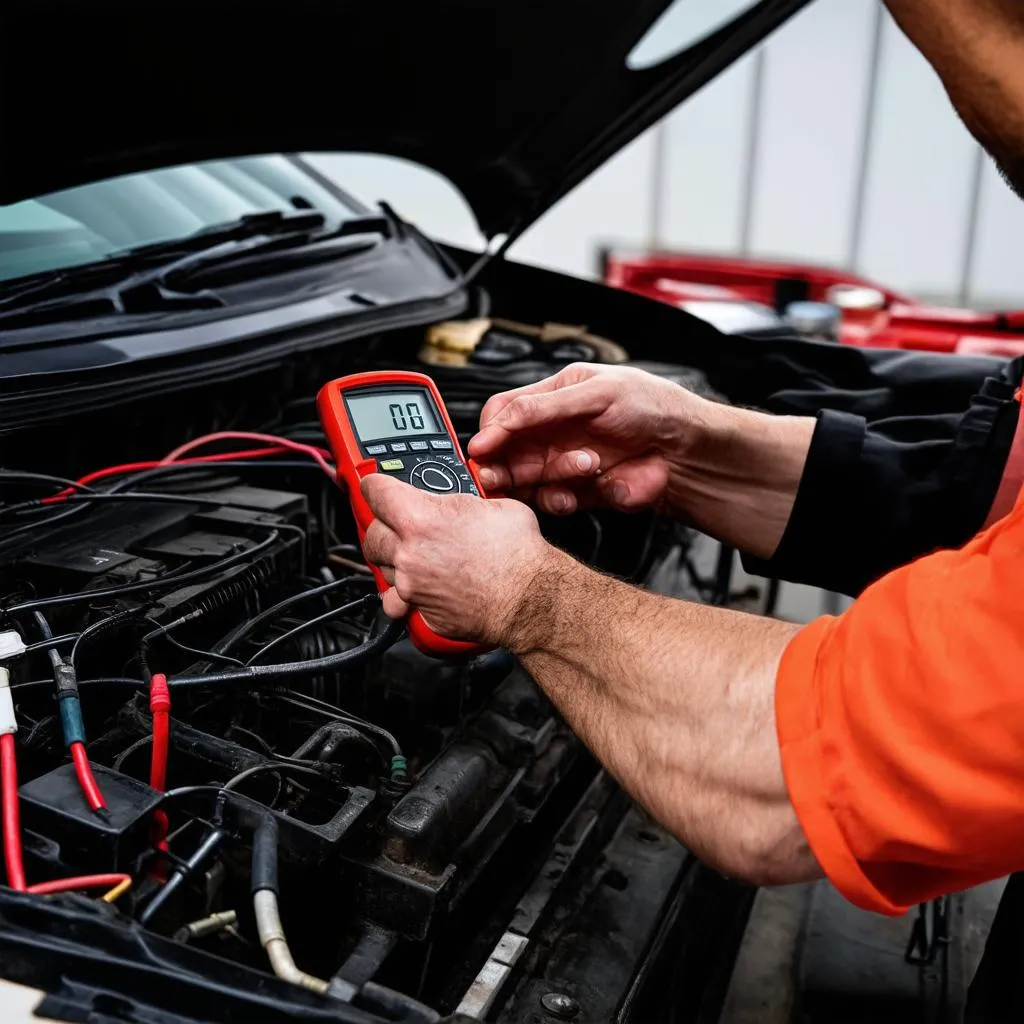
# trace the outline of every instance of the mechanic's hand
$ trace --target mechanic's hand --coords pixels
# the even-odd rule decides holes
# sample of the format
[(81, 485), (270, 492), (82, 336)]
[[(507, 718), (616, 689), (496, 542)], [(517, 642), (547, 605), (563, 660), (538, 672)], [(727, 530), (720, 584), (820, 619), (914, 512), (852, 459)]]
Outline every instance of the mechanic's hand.
[(376, 518), (367, 531), (362, 548), (367, 559), (379, 567), (391, 587), (383, 596), (383, 609), (391, 618), (402, 618), (416, 607), (433, 631), (447, 637), (508, 646), (526, 602), (530, 585), (556, 552), (541, 536), (534, 513), (520, 502), (506, 499), (485, 500), (469, 495), (433, 496), (384, 474), (372, 474), (362, 480), (361, 490)]
[(469, 443), (468, 452), (481, 466), (483, 488), (532, 500), (544, 511), (566, 515), (583, 506), (602, 505), (630, 511), (660, 503), (668, 487), (673, 457), (680, 457), (688, 438), (710, 414), (713, 404), (672, 383), (635, 368), (574, 364), (545, 380), (491, 397), (482, 410), (480, 430)]

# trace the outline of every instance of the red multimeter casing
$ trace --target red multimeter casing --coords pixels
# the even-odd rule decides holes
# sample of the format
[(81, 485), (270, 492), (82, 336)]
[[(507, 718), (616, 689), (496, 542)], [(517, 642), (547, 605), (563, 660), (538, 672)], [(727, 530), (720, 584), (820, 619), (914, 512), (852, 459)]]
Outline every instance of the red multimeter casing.
[[(394, 476), (432, 494), (468, 493), (486, 498), (474, 465), (464, 457), (458, 439), (438, 389), (429, 376), (409, 371), (381, 371), (355, 374), (333, 380), (322, 387), (317, 398), (320, 420), (337, 464), (338, 482), (346, 488), (361, 542), (374, 517), (360, 490), (360, 480), (378, 471)], [(466, 656), (481, 653), (491, 648), (442, 637), (429, 628), (418, 611), (413, 611), (408, 620), (409, 637), (419, 651), (437, 657)], [(369, 564), (381, 593), (390, 587), (376, 565)]]

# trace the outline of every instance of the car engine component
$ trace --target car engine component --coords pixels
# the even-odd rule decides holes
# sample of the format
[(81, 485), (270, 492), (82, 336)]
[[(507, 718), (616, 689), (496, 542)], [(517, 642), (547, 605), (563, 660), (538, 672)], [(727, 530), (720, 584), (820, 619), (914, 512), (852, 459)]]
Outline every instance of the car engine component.
[[(95, 950), (117, 951), (118, 992), (137, 992), (133, 1020), (151, 1020), (148, 1000), (157, 999), (167, 1019), (189, 1019), (216, 992), (224, 1019), (267, 1020), (361, 1020), (531, 1020), (539, 978), (561, 962), (567, 979), (584, 961), (566, 959), (584, 916), (600, 910), (621, 941), (593, 971), (629, 972), (660, 988), (701, 868), (606, 778), (525, 672), (502, 650), (453, 663), (424, 656), (383, 619), (344, 496), (337, 491), (312, 400), (318, 382), (363, 368), (418, 368), (422, 334), (407, 330), (307, 362), (289, 379), (255, 375), (233, 388), (138, 403), (129, 422), (122, 411), (79, 416), (67, 429), (38, 429), (0, 471), (0, 666), (12, 698), (4, 770), (17, 771), (21, 850), (5, 816), (6, 884), (27, 891), (0, 898), (0, 957), (22, 954), (42, 934), (52, 936), (67, 1005), (93, 1006), (110, 968), (65, 957), (60, 936), (87, 935)], [(659, 516), (586, 512), (541, 522), (549, 538), (600, 569), (646, 585), (681, 592), (692, 534)], [(494, 392), (539, 378), (581, 352), (543, 342), (518, 348), (503, 355), (431, 367), (463, 442), (475, 427), (482, 404)], [(641, 364), (698, 388), (700, 376), (673, 364)], [(713, 928), (732, 930), (740, 919), (718, 908), (702, 907)]]

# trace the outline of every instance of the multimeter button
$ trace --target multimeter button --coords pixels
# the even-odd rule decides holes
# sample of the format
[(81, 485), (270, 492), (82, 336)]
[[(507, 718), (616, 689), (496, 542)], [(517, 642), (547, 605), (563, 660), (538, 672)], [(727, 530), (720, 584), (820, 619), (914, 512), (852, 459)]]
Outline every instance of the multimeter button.
[(431, 446), (434, 450), (451, 450), (453, 446), (450, 440), (445, 439), (443, 440), (433, 440), (430, 442)]
[(389, 446), (392, 452), (405, 452), (409, 449), (406, 443), (393, 443)]
[(380, 461), (379, 465), (381, 470), (386, 471), (399, 471), (404, 469), (405, 463), (400, 459), (386, 459)]
[(413, 441), (409, 442), (409, 446), (412, 451), (426, 451), (430, 447), (426, 441)]
[(379, 444), (377, 445), (371, 445), (366, 447), (366, 451), (368, 455), (379, 455), (387, 452), (387, 445), (383, 444)]
[(441, 493), (458, 493), (461, 489), (459, 482), (455, 474), (448, 468), (437, 463), (421, 463), (413, 469), (410, 480), (413, 485), (429, 490)]

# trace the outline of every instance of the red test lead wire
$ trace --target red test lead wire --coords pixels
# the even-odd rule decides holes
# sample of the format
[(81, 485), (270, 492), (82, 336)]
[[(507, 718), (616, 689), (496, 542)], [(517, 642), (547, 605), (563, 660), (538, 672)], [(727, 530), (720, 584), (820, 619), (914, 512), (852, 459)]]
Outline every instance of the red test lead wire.
[(3, 848), (7, 883), (13, 889), (23, 891), (27, 888), (23, 862), (15, 739), (17, 728), (8, 670), (0, 666), (0, 804), (2, 808)]
[(0, 737), (0, 776), (2, 776), (2, 810), (4, 859), (8, 885), (17, 891), (25, 891), (27, 886), (23, 862), (20, 828), (20, 817), (14, 735), (8, 732)]
[(27, 888), (27, 892), (38, 895), (45, 895), (92, 888), (112, 888), (132, 879), (130, 875), (117, 873), (82, 876), (73, 877), (35, 884)]
[[(169, 715), (171, 706), (170, 691), (164, 673), (153, 674), (150, 684), (150, 707), (153, 725), (150, 787), (162, 793), (166, 788), (170, 724)], [(153, 813), (153, 844), (163, 852), (168, 849), (167, 836), (169, 824), (166, 812), (161, 809)], [(166, 880), (166, 865), (158, 860), (151, 871), (152, 876), (162, 881)]]
[(166, 787), (167, 768), (169, 745), (169, 714), (171, 706), (170, 693), (165, 674), (157, 673), (152, 676), (149, 693), (150, 699), (150, 707), (153, 723), (153, 734), (151, 768), (150, 787), (162, 793)]
[[(280, 444), (276, 446), (227, 452), (176, 460), (175, 464), (185, 465), (213, 463), (239, 460), (244, 461), (288, 453), (289, 449)], [(147, 460), (106, 467), (92, 471), (76, 481), (77, 486), (85, 487), (98, 480), (113, 476), (117, 476), (154, 469), (167, 464), (164, 460)], [(41, 499), (39, 503), (45, 505), (58, 503), (75, 492), (74, 488), (68, 487), (50, 496)]]
[(334, 457), (329, 450), (278, 436), (255, 432), (235, 431), (222, 431), (199, 437), (178, 447), (164, 457), (159, 464), (163, 465), (183, 461), (181, 457), (196, 448), (216, 441), (231, 440), (257, 441), (272, 445), (276, 445), (311, 456), (332, 481), (336, 478), (335, 468), (326, 460)]
[(77, 779), (91, 810), (96, 811), (106, 808), (106, 802), (92, 771), (84, 744), (80, 742), (73, 742), (69, 748)]

